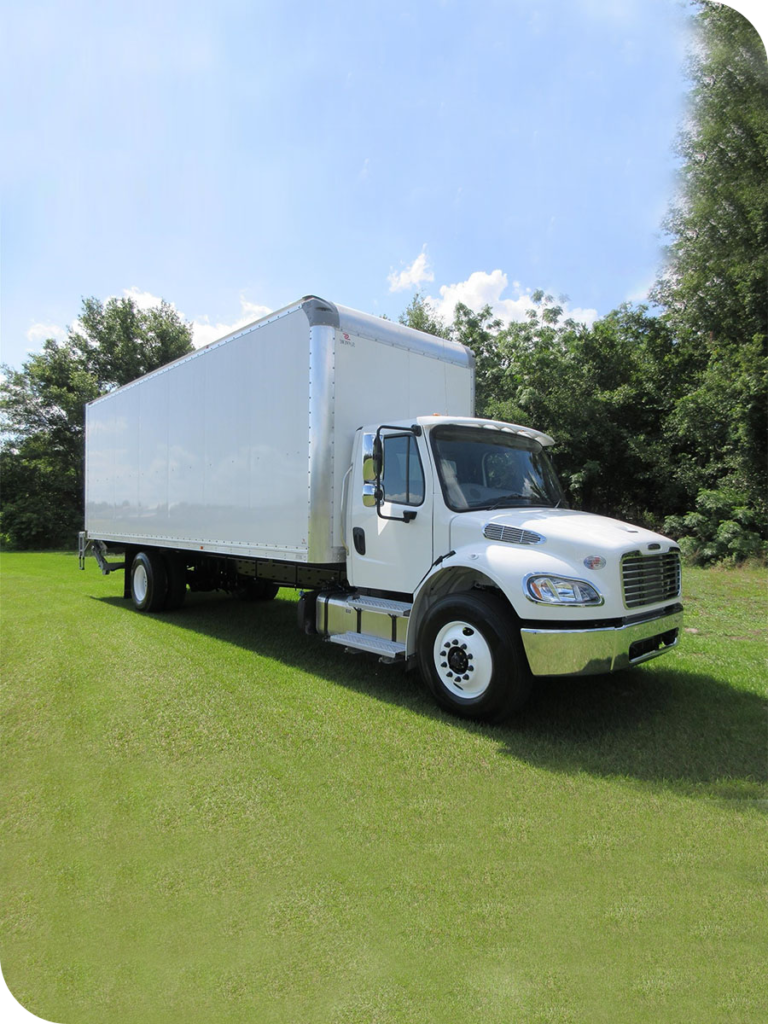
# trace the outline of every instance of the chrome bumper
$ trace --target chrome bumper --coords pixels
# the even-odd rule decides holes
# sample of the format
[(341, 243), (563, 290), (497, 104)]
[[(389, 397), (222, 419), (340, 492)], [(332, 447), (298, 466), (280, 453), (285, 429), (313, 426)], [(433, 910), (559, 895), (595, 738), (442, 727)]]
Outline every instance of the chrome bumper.
[(683, 621), (682, 610), (648, 620), (617, 627), (590, 629), (570, 629), (564, 630), (521, 628), (521, 634), (531, 671), (535, 675), (586, 675), (606, 673), (634, 666), (665, 653), (677, 645)]

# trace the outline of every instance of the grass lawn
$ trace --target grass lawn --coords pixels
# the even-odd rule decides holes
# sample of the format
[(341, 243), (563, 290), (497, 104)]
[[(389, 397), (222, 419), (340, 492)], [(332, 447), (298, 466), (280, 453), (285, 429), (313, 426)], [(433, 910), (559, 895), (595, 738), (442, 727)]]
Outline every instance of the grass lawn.
[(246, 605), (220, 595), (194, 595), (180, 613), (143, 617), (122, 600), (122, 573), (103, 578), (92, 560), (81, 574), (74, 555), (5, 554), (2, 559), (3, 759), (3, 883), (0, 959), (6, 982), (23, 1005), (42, 1018), (66, 1023), (216, 1022), (363, 1024), (619, 1024), (623, 1022), (747, 1024), (768, 1021), (766, 880), (765, 574), (759, 571), (686, 571), (686, 633), (680, 649), (641, 668), (612, 677), (541, 680), (532, 706), (504, 728), (463, 723), (438, 711), (412, 676), (299, 633), (291, 591), (266, 605)]

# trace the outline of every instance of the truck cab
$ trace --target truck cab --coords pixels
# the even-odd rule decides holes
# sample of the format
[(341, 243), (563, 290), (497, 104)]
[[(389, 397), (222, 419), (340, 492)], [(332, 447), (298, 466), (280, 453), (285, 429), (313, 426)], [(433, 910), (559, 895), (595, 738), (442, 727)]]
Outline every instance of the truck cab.
[(569, 509), (547, 453), (554, 439), (529, 427), (472, 417), (422, 416), (414, 419), (366, 426), (357, 431), (342, 499), (348, 590), (320, 594), (314, 608), (314, 627), (331, 641), (418, 666), (438, 702), (458, 714), (487, 719), (503, 718), (526, 701), (534, 676), (597, 674), (635, 666), (675, 647), (682, 624), (680, 556), (678, 546), (663, 536), (616, 520)]

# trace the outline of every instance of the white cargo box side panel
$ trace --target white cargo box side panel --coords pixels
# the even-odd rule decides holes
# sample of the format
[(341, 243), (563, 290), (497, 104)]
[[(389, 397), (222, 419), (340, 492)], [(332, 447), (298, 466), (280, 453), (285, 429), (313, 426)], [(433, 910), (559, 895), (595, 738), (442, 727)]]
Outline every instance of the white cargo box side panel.
[(86, 527), (91, 536), (106, 540), (134, 542), (306, 561), (309, 523), (308, 448), (309, 325), (302, 309), (293, 309), (238, 336), (206, 348), (93, 403), (87, 410)]
[[(401, 337), (388, 338), (388, 328), (395, 326), (380, 320), (370, 327), (378, 336), (355, 334), (340, 329), (337, 333), (335, 351), (335, 390), (337, 395), (334, 430), (334, 493), (340, 496), (344, 475), (349, 466), (355, 430), (367, 424), (384, 423), (433, 414), (464, 416), (474, 416), (474, 364), (470, 353), (462, 346), (425, 336), (413, 337), (414, 347), (406, 347), (409, 339)], [(341, 510), (339, 501), (334, 508), (333, 527), (333, 542), (343, 554)]]

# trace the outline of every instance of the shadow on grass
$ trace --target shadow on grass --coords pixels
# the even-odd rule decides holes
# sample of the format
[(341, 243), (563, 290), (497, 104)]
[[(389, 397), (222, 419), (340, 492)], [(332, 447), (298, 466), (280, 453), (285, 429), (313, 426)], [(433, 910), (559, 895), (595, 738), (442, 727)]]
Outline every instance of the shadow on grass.
[[(421, 686), (418, 675), (380, 664), (370, 655), (349, 656), (341, 648), (301, 634), (296, 627), (296, 603), (288, 600), (249, 604), (219, 595), (193, 594), (180, 611), (158, 617), (171, 627), (189, 630), (277, 660), (296, 669), (466, 730), (485, 733), (498, 741), (502, 752), (532, 765), (571, 775), (582, 772), (601, 777), (618, 776), (719, 800), (765, 800), (766, 758), (764, 703), (758, 695), (737, 690), (719, 678), (674, 667), (675, 654), (651, 665), (609, 676), (538, 678), (530, 704), (504, 726), (488, 726), (455, 718), (437, 708)], [(135, 615), (132, 605), (119, 597), (96, 599)]]

